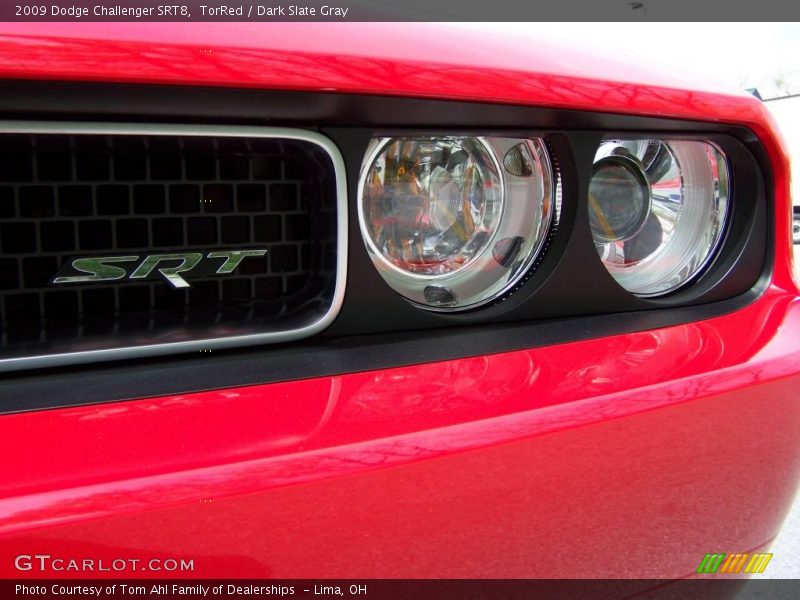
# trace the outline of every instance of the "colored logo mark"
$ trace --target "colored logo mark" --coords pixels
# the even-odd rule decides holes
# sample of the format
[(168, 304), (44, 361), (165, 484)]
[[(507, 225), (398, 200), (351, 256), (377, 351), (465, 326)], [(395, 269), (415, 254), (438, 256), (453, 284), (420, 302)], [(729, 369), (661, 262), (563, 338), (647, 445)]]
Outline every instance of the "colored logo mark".
[(721, 573), (735, 574), (736, 573), (763, 573), (772, 558), (773, 554), (769, 553), (737, 553), (733, 554), (717, 553), (707, 553), (697, 569), (697, 573), (704, 573), (708, 574)]

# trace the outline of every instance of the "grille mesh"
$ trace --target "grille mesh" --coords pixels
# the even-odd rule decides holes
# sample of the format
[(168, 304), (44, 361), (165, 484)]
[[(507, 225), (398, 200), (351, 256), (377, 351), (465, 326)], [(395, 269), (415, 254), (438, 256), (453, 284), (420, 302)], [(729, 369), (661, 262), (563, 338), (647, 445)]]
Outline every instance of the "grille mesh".
[[(36, 134), (0, 136), (0, 315), (5, 349), (21, 343), (60, 342), (129, 331), (158, 333), (169, 330), (169, 340), (197, 335), (189, 329), (212, 325), (235, 336), (238, 325), (269, 320), (270, 327), (280, 328), (279, 320), (318, 305), (329, 297), (335, 272), (335, 178), (329, 156), (313, 143), (284, 139), (125, 135), (56, 135)], [(176, 289), (164, 281), (94, 283), (57, 287), (49, 283), (62, 266), (75, 257), (153, 254), (247, 248), (267, 248), (267, 256), (246, 258), (232, 275), (194, 277), (185, 273), (190, 289)]]

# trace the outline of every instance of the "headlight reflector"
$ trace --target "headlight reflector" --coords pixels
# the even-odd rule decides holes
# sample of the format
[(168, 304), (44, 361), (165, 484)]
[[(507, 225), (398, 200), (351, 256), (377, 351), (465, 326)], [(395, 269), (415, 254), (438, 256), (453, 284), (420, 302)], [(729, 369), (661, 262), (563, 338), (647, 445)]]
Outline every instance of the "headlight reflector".
[(363, 164), (359, 186), (359, 218), (362, 234), (373, 262), (389, 285), (405, 297), (427, 308), (449, 310), (470, 308), (489, 302), (514, 285), (529, 269), (547, 237), (555, 210), (553, 178), (544, 144), (540, 139), (447, 136), (408, 138), (376, 138), (372, 140)]
[(652, 139), (646, 140), (616, 139), (603, 141), (596, 154), (589, 192), (589, 217), (596, 248), (607, 269), (620, 285), (632, 293), (645, 297), (658, 296), (678, 289), (701, 271), (712, 258), (722, 236), (728, 211), (729, 179), (726, 159), (719, 149), (705, 141)]

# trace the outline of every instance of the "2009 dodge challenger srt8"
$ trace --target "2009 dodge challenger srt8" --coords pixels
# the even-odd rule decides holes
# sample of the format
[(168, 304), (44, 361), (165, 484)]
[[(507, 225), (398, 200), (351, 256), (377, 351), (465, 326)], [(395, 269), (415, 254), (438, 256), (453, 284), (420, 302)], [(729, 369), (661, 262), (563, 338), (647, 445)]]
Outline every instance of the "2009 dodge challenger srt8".
[(791, 502), (800, 468), (800, 305), (792, 271), (788, 161), (775, 126), (758, 100), (595, 56), (591, 50), (527, 39), (497, 39), (432, 24), (3, 24), (0, 36), (0, 303), (2, 317), (0, 401), (0, 577), (393, 577), (454, 578), (619, 577), (678, 578), (693, 574), (707, 552), (746, 553), (769, 547)]

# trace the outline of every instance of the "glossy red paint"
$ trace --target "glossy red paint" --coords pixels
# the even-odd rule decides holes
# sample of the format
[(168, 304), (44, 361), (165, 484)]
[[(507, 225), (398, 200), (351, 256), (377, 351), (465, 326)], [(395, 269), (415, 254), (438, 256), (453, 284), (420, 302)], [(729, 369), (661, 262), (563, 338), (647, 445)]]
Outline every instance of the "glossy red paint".
[[(214, 24), (184, 23), (4, 23), (0, 24), (0, 79), (72, 80), (320, 91), (440, 98), (555, 107), (732, 123), (749, 127), (762, 142), (773, 161), (780, 245), (791, 226), (789, 213), (781, 209), (788, 201), (788, 159), (774, 120), (760, 101), (745, 93), (711, 87), (709, 80), (688, 81), (684, 73), (664, 73), (639, 62), (622, 60), (618, 55), (600, 55), (597, 48), (573, 39), (567, 44), (551, 40), (506, 35), (482, 36), (476, 45), (477, 33), (435, 24), (367, 23), (240, 23)], [(776, 274), (778, 285), (790, 285), (792, 253), (780, 251)], [(403, 43), (386, 43), (399, 38)]]
[[(474, 50), (422, 29), (398, 58), (378, 43), (397, 26), (317, 27), (309, 25), (173, 27), (96, 24), (4, 25), (0, 29), (0, 77), (123, 81), (341, 91), (506, 102), (723, 121), (748, 126), (763, 142), (772, 163), (776, 207), (775, 264), (771, 285), (758, 301), (732, 314), (692, 324), (497, 355), (299, 381), (0, 417), (0, 453), (9, 458), (0, 465), (0, 577), (42, 576), (14, 570), (14, 555), (41, 552), (64, 557), (181, 557), (195, 560), (194, 577), (677, 577), (693, 571), (708, 548), (755, 548), (772, 539), (792, 498), (800, 472), (800, 300), (792, 277), (787, 159), (769, 116), (757, 101), (746, 97), (648, 85), (650, 75), (632, 74), (619, 67), (597, 80), (593, 61), (577, 58), (567, 66), (545, 52), (531, 68), (517, 54)], [(429, 62), (431, 56), (449, 56), (447, 65)]]
[[(800, 468), (800, 408), (798, 404), (800, 304), (795, 296), (773, 288), (761, 301), (733, 315), (694, 324), (518, 352), (379, 371), (96, 406), (11, 415), (0, 418), (0, 452), (15, 459), (4, 462), (0, 506), (0, 576), (14, 577), (13, 557), (22, 552), (45, 551), (54, 556), (177, 556), (195, 559), (195, 576), (358, 577), (409, 576), (446, 577), (616, 576), (675, 577), (691, 571), (709, 547), (757, 547), (772, 538), (793, 495)], [(670, 560), (653, 560), (654, 547)]]
[(764, 112), (758, 101), (737, 91), (710, 88), (708, 80), (687, 82), (685, 75), (655, 72), (647, 66), (615, 56), (598, 57), (598, 49), (572, 40), (569, 44), (509, 36), (482, 36), (453, 27), (425, 24), (279, 23), (183, 24), (87, 23), (5, 23), (0, 26), (0, 78), (135, 82), (327, 91), (473, 100), (645, 114), (718, 121), (757, 122)]

